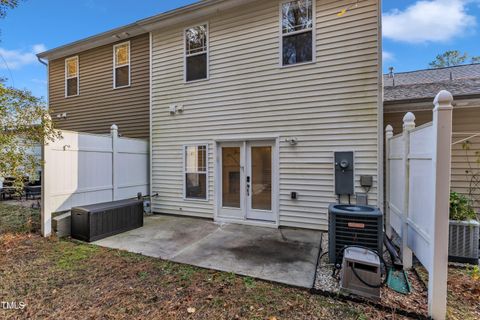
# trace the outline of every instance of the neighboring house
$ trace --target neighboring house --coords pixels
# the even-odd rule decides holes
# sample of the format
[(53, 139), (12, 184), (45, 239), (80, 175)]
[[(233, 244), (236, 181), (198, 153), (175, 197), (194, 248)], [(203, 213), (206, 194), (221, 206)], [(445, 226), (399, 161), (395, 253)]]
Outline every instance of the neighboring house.
[[(66, 129), (95, 132), (114, 122), (127, 134), (125, 127), (137, 112), (145, 113), (143, 101), (137, 107), (126, 101), (124, 110), (118, 102), (106, 106), (106, 102), (122, 94), (122, 100), (144, 101), (145, 94), (133, 90), (136, 84), (149, 84), (148, 77), (135, 74), (136, 63), (146, 63), (150, 53), (150, 118), (152, 207), (154, 212), (211, 218), (215, 220), (276, 227), (287, 226), (327, 230), (328, 226), (327, 211), (329, 204), (338, 201), (334, 189), (334, 151), (353, 151), (355, 155), (355, 192), (365, 192), (360, 186), (360, 175), (373, 176), (373, 185), (369, 192), (369, 202), (375, 206), (382, 197), (382, 125), (380, 0), (361, 1), (343, 16), (337, 16), (351, 1), (311, 0), (207, 0), (140, 21), (125, 27), (92, 37), (39, 55), (50, 62), (50, 72), (57, 76), (50, 77), (50, 106), (54, 114), (67, 112), (67, 119), (57, 122)], [(132, 89), (113, 90), (113, 45), (130, 40)], [(79, 56), (78, 72), (69, 72), (69, 58)], [(70, 87), (74, 94), (76, 83), (80, 95), (66, 99), (62, 93)], [(150, 40), (150, 45), (142, 43), (142, 49), (134, 50), (134, 38)], [(101, 79), (102, 90), (95, 89)], [(103, 56), (102, 64), (94, 59)]]
[(121, 135), (137, 138), (149, 138), (150, 74), (149, 35), (143, 31), (139, 34), (133, 30), (123, 32), (119, 29), (114, 33), (105, 33), (102, 37), (108, 37), (108, 41), (98, 41), (95, 36), (88, 40), (76, 42), (38, 55), (40, 59), (48, 59), (48, 76), (49, 80), (48, 93), (50, 112), (57, 128), (90, 133), (109, 133), (112, 123), (118, 124)]
[[(440, 90), (448, 90), (454, 95), (453, 128), (453, 143), (457, 142), (452, 149), (452, 190), (468, 195), (471, 177), (466, 174), (466, 170), (480, 171), (480, 166), (476, 163), (475, 151), (480, 151), (480, 64), (472, 64), (445, 68), (423, 70), (401, 73), (392, 73), (384, 75), (384, 126), (391, 124), (396, 135), (402, 131), (402, 119), (406, 112), (411, 111), (416, 115), (416, 126), (432, 121), (433, 99)], [(477, 209), (480, 213), (480, 189), (475, 189), (473, 195)], [(462, 140), (468, 140), (471, 144), (471, 149), (468, 153), (462, 147)]]

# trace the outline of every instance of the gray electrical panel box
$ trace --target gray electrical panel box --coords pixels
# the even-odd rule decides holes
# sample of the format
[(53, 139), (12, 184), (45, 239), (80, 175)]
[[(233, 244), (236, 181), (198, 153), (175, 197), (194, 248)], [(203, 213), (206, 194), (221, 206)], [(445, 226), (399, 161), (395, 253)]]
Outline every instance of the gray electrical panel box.
[(354, 156), (353, 152), (335, 152), (334, 156), (335, 160), (335, 194), (340, 195), (354, 195)]

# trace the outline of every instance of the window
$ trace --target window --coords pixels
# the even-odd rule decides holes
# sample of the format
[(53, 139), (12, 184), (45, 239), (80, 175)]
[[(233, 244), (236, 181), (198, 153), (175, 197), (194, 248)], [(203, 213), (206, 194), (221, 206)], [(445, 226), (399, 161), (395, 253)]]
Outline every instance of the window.
[(130, 86), (130, 42), (126, 42), (124, 43), (118, 44), (114, 46), (114, 88), (120, 88)]
[(185, 189), (185, 198), (190, 199), (196, 199), (207, 200), (207, 145), (199, 145), (197, 146), (185, 146), (184, 149), (185, 154), (184, 167)]
[(68, 58), (65, 61), (65, 97), (77, 96), (79, 93), (79, 63), (78, 56), (74, 57)]
[(313, 31), (314, 21), (312, 0), (297, 0), (282, 3), (281, 31), (282, 65), (285, 66), (308, 62), (312, 62), (314, 54), (313, 51), (313, 39), (314, 35)]
[(202, 25), (186, 29), (185, 34), (185, 81), (187, 82), (204, 79), (208, 79), (208, 45), (207, 40), (208, 28), (207, 24)]

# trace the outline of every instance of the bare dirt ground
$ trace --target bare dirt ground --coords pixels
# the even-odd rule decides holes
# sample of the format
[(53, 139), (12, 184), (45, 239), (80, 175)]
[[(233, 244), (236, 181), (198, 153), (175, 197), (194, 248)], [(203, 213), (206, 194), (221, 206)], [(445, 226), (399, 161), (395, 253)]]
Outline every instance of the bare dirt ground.
[[(379, 310), (366, 303), (357, 303), (311, 294), (308, 291), (240, 276), (193, 267), (111, 249), (102, 248), (73, 241), (53, 238), (45, 239), (33, 232), (37, 226), (38, 212), (18, 209), (0, 204), (0, 313), (0, 319), (213, 319), (405, 319), (397, 314)], [(452, 269), (449, 284), (449, 318), (454, 319), (480, 319), (479, 282), (469, 272), (461, 269)], [(5, 211), (14, 212), (21, 221), (16, 221)], [(9, 306), (18, 308), (9, 309), (2, 302), (10, 302)]]

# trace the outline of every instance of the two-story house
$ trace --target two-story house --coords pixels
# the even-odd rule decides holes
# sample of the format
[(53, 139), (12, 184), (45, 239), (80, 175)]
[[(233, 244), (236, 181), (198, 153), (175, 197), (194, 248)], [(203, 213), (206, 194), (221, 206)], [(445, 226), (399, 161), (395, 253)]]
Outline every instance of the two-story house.
[(40, 54), (40, 58), (48, 60), (50, 108), (60, 128), (93, 132), (107, 131), (111, 123), (117, 123), (124, 134), (136, 137), (149, 136), (151, 143), (151, 179), (152, 207), (154, 212), (210, 218), (220, 222), (234, 222), (274, 227), (287, 226), (327, 230), (327, 205), (338, 200), (334, 190), (334, 151), (353, 151), (355, 192), (361, 192), (360, 175), (373, 176), (373, 185), (369, 190), (369, 204), (377, 204), (382, 197), (382, 126), (380, 1), (288, 0), (206, 0)]

